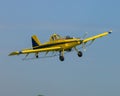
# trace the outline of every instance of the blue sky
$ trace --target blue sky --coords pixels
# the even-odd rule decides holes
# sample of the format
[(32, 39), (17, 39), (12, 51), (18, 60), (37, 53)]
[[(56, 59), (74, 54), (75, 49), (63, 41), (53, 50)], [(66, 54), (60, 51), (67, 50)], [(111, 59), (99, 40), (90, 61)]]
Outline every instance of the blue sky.
[[(120, 46), (119, 42), (120, 28), (119, 19), (120, 15), (119, 8), (120, 0), (99, 0), (101, 1), (93, 0), (19, 0), (21, 1), (15, 0), (0, 0), (0, 42), (1, 46), (0, 57), (1, 58), (0, 63), (0, 96), (37, 96), (38, 94), (42, 94), (46, 96), (74, 96), (72, 95), (81, 96), (120, 96), (120, 78), (119, 74), (120, 72), (119, 67), (120, 69), (119, 52)], [(42, 43), (49, 40), (49, 36), (54, 33), (57, 33), (63, 36), (69, 35), (76, 37), (82, 37), (85, 32), (89, 32), (88, 36), (95, 35), (107, 31), (112, 28), (113, 30), (113, 34), (103, 38), (96, 40), (93, 45), (88, 48), (86, 52), (84, 52), (84, 56), (82, 58), (78, 58), (75, 52), (65, 54), (65, 61), (60, 63), (58, 57), (43, 59), (24, 61), (22, 61), (23, 55), (19, 56), (12, 57), (8, 57), (8, 55), (11, 51), (18, 50), (31, 47), (31, 36), (34, 34), (38, 35)]]

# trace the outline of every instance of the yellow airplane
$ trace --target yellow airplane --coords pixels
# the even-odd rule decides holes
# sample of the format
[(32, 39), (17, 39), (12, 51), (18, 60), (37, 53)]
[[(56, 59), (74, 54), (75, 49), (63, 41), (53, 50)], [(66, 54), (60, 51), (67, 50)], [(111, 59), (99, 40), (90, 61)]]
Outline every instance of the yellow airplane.
[(66, 51), (70, 52), (72, 49), (76, 49), (75, 50), (80, 58), (83, 55), (82, 52), (77, 49), (76, 46), (81, 45), (82, 45), (82, 47), (85, 51), (86, 43), (90, 41), (92, 42), (96, 39), (107, 35), (112, 33), (112, 30), (111, 30), (107, 32), (104, 32), (100, 34), (86, 38), (85, 39), (70, 37), (71, 36), (61, 37), (60, 35), (56, 34), (54, 34), (51, 36), (49, 41), (42, 44), (39, 40), (37, 36), (35, 35), (34, 35), (31, 37), (32, 41), (32, 48), (28, 49), (24, 49), (20, 51), (15, 51), (9, 54), (9, 56), (24, 54), (26, 54), (26, 58), (30, 53), (34, 53), (37, 59), (38, 58), (39, 58), (38, 54), (41, 52), (46, 52), (46, 54), (49, 52), (53, 51), (54, 52), (59, 52), (59, 57), (60, 61), (64, 61), (64, 52)]

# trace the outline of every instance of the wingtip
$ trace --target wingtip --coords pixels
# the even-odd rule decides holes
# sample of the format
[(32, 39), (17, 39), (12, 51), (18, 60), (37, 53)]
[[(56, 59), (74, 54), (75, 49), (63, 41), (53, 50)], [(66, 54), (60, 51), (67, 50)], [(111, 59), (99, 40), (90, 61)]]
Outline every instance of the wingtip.
[(20, 53), (17, 51), (13, 52), (12, 51), (9, 55), (8, 53), (8, 56), (12, 56), (17, 55)]
[(107, 33), (111, 34), (112, 33), (112, 29)]

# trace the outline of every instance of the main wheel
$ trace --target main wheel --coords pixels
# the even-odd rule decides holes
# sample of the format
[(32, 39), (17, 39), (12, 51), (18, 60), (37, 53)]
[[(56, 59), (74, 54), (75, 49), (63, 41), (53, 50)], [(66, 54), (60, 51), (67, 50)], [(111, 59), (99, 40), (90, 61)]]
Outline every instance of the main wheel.
[(64, 61), (64, 56), (61, 56), (59, 57), (60, 61)]
[(83, 55), (81, 51), (79, 51), (78, 54), (79, 57), (83, 57), (81, 56)]
[(36, 54), (36, 58), (39, 58), (38, 54), (37, 56)]

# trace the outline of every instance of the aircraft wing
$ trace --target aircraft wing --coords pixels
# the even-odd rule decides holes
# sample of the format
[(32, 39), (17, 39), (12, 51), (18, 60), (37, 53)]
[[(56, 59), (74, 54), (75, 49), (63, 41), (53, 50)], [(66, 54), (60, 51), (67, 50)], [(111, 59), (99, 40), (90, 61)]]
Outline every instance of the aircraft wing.
[(85, 39), (81, 42), (86, 43), (90, 41), (94, 41), (95, 39), (100, 38), (109, 34), (111, 34), (112, 30), (109, 32), (105, 32), (101, 34), (96, 35)]
[(10, 53), (9, 56), (17, 55), (24, 54), (36, 53), (43, 52), (55, 51), (59, 51), (63, 49), (60, 47), (54, 47), (52, 48), (48, 48), (34, 49), (27, 49), (20, 51), (15, 51)]

